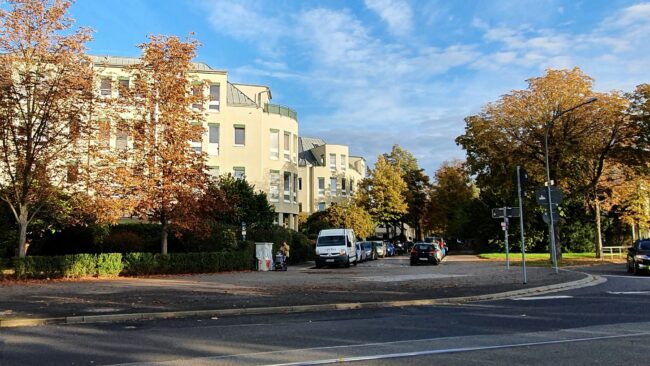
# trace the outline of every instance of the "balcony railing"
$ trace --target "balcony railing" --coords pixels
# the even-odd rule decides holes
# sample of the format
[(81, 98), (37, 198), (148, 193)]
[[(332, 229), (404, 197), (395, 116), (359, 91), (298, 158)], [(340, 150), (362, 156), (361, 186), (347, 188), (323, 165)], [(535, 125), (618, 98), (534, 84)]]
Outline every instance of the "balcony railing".
[(274, 104), (270, 104), (266, 103), (264, 107), (264, 112), (269, 113), (277, 114), (279, 115), (288, 117), (293, 119), (297, 121), (297, 112), (292, 109), (288, 107), (280, 105)]

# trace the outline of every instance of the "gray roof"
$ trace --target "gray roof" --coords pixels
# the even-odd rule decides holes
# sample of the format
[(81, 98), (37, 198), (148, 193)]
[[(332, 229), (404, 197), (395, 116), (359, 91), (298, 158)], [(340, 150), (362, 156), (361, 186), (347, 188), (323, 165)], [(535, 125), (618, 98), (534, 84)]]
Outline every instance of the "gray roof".
[(299, 137), (299, 155), (298, 153), (299, 161), (299, 166), (306, 166), (307, 163), (317, 166), (321, 165), (319, 161), (316, 157), (311, 150), (319, 146), (326, 145), (325, 141), (319, 138)]
[[(140, 59), (136, 57), (110, 56), (97, 56), (91, 55), (90, 57), (96, 65), (106, 64), (111, 66), (115, 66), (122, 67), (134, 65), (140, 63)], [(196, 71), (218, 71), (211, 68), (208, 64), (201, 62), (192, 62), (193, 70)]]
[(227, 106), (232, 106), (257, 107), (257, 104), (239, 89), (229, 82), (227, 82)]

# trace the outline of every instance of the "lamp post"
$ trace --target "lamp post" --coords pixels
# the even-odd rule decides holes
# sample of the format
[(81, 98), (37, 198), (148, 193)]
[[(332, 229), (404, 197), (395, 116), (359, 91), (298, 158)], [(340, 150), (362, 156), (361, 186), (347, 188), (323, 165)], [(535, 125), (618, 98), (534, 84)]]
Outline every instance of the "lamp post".
[(551, 192), (551, 184), (549, 164), (548, 145), (548, 134), (554, 123), (559, 117), (576, 109), (585, 105), (595, 102), (598, 98), (592, 97), (581, 103), (563, 111), (554, 112), (552, 117), (545, 127), (545, 154), (546, 176), (546, 180), (548, 200), (549, 230), (549, 237), (552, 260), (556, 275), (558, 272), (555, 236), (553, 210)]

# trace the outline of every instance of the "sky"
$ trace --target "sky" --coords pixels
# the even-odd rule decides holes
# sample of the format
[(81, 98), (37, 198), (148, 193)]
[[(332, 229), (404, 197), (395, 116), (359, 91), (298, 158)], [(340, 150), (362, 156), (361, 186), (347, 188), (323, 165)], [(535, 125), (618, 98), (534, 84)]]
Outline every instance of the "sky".
[(395, 143), (412, 153), (431, 177), (444, 161), (464, 158), (464, 151), (455, 144), (455, 138), (464, 132), (464, 118), (477, 113), (487, 104), (514, 90), (527, 88), (526, 79), (542, 76), (547, 68), (560, 69), (578, 67), (594, 79), (594, 90), (601, 92), (616, 90), (630, 92), (638, 84), (650, 82), (650, 2), (615, 0), (564, 1), (548, 0), (473, 0), (420, 1), (378, 0), (341, 1), (256, 0), (244, 1), (196, 0), (77, 0), (69, 11), (76, 25), (94, 29), (94, 40), (87, 45), (92, 55), (140, 56), (137, 44), (145, 42), (149, 34), (191, 36), (201, 43), (196, 60), (228, 73), (230, 82), (266, 85), (272, 89), (273, 103), (289, 106), (298, 112), (300, 136), (319, 137), (329, 143), (349, 145), (351, 155), (362, 156), (373, 166), (378, 155), (389, 152)]

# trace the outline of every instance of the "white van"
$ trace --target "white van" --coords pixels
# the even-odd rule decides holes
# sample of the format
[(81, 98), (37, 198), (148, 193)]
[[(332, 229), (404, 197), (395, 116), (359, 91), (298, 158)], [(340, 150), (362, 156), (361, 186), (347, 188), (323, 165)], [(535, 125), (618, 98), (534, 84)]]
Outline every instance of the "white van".
[(326, 229), (320, 231), (317, 240), (315, 257), (316, 269), (326, 265), (341, 265), (348, 267), (352, 264), (357, 266), (356, 243), (356, 238), (352, 229)]

